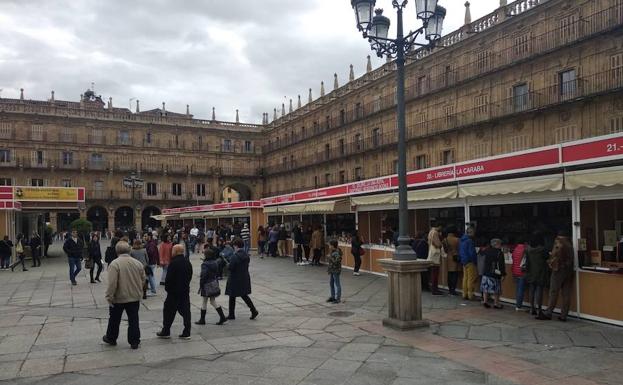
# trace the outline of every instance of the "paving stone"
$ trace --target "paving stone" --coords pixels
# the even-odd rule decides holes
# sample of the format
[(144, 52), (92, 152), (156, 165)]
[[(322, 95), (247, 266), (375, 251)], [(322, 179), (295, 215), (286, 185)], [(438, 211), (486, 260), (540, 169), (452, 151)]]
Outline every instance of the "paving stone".
[(469, 331), (469, 326), (455, 325), (440, 325), (439, 329), (437, 334), (447, 337), (452, 338), (457, 338), (462, 339), (466, 338)]
[(537, 339), (538, 343), (546, 345), (559, 346), (567, 346), (572, 345), (572, 341), (564, 331), (556, 330), (547, 330), (535, 329), (534, 332)]
[(346, 360), (342, 360), (332, 359), (326, 361), (321, 365), (319, 369), (334, 371), (338, 371), (349, 372), (354, 373), (363, 363), (354, 361)]
[(568, 331), (567, 335), (572, 341), (575, 346), (598, 347), (611, 347), (609, 343), (600, 332), (580, 331)]
[(487, 326), (472, 326), (469, 328), (468, 337), (471, 339), (476, 340), (495, 341), (499, 341), (501, 338), (501, 332), (499, 328)]

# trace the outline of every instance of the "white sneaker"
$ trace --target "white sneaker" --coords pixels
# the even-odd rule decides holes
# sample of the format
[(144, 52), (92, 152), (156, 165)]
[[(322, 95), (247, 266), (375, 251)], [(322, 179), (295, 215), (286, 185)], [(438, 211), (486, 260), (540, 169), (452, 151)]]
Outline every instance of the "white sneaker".
[(156, 293), (149, 292), (145, 295), (148, 297), (153, 297), (157, 295)]
[(353, 272), (353, 276), (360, 276), (360, 273), (358, 272)]

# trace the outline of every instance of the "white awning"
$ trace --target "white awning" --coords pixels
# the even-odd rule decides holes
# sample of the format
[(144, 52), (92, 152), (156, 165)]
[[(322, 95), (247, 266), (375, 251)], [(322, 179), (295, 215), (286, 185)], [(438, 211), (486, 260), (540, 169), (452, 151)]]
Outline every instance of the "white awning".
[(279, 206), (269, 206), (267, 207), (263, 207), (263, 212), (267, 214), (271, 214), (279, 212), (278, 211)]
[(161, 214), (157, 215), (152, 215), (150, 218), (160, 221), (164, 220), (172, 216), (173, 215), (168, 215)]
[(248, 209), (235, 209), (231, 210), (223, 210), (207, 212), (202, 213), (202, 217), (209, 218), (223, 218), (237, 216), (249, 216), (250, 214), (250, 210)]
[(584, 170), (569, 172), (565, 174), (565, 188), (569, 190), (573, 190), (581, 188), (594, 188), (600, 186), (604, 186), (608, 187), (620, 184), (623, 184), (623, 167), (611, 167), (599, 169)]
[(279, 212), (285, 214), (296, 214), (305, 212), (305, 210), (306, 204), (295, 204), (291, 205), (287, 205), (281, 206), (279, 208)]
[(269, 214), (302, 214), (325, 213), (345, 213), (350, 212), (351, 201), (348, 199), (337, 201), (331, 201), (295, 204), (264, 207), (264, 213)]
[(396, 193), (391, 193), (387, 194), (381, 194), (365, 196), (361, 196), (351, 197), (351, 204), (355, 206), (380, 205), (397, 204), (398, 200), (398, 197)]
[(563, 177), (561, 173), (560, 175), (553, 175), (497, 181), (459, 185), (459, 198), (468, 197), (511, 194), (551, 191), (561, 191), (563, 186)]
[(453, 199), (457, 197), (458, 193), (457, 186), (449, 186), (445, 187), (437, 188), (418, 190), (413, 190), (408, 192), (408, 202), (415, 202), (428, 200), (445, 199)]
[(204, 212), (194, 212), (192, 213), (183, 213), (179, 215), (180, 219), (197, 219), (202, 218), (204, 217), (206, 213)]
[(306, 204), (303, 213), (331, 213), (335, 211), (336, 201), (329, 201), (325, 202), (321, 202), (313, 203)]

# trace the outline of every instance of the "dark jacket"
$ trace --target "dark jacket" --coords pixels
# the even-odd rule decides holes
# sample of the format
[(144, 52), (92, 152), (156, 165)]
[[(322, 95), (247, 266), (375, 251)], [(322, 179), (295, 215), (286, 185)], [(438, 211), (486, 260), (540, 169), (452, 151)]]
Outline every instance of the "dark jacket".
[(419, 238), (421, 239), (417, 239), (413, 240), (412, 245), (411, 245), (417, 257), (417, 259), (427, 259), (428, 257), (428, 243), (425, 239)]
[(39, 236), (35, 236), (31, 238), (30, 243), (31, 250), (34, 251), (41, 246), (41, 239)]
[(205, 285), (211, 282), (217, 281), (217, 277), (219, 277), (223, 262), (221, 259), (216, 259), (212, 260), (206, 260), (202, 263), (201, 268), (200, 278), (199, 293), (202, 297), (207, 297), (206, 292)]
[(70, 235), (65, 241), (63, 247), (64, 252), (66, 253), (68, 258), (82, 258), (82, 253), (84, 246), (83, 240), (79, 236), (76, 243)]
[(230, 273), (229, 274), (226, 287), (226, 294), (231, 297), (238, 297), (251, 294), (251, 282), (248, 269), (250, 260), (249, 256), (243, 249), (239, 249), (231, 256), (228, 268)]
[(358, 236), (351, 239), (351, 253), (356, 256), (358, 256), (360, 255), (360, 251), (363, 245), (360, 237)]
[(89, 244), (88, 249), (88, 253), (89, 257), (93, 259), (95, 261), (101, 261), (101, 250), (99, 241), (94, 241), (92, 240)]
[(292, 233), (295, 245), (296, 244), (303, 244), (304, 242), (303, 235), (300, 228), (298, 226), (293, 229)]
[(477, 264), (477, 256), (475, 246), (472, 239), (465, 233), (460, 239), (459, 250), (459, 258), (462, 265), (467, 265), (468, 263), (472, 263)]
[(146, 244), (145, 248), (147, 253), (149, 266), (150, 265), (157, 265), (159, 262), (160, 257), (158, 248), (157, 241), (153, 239), (150, 239)]
[(10, 257), (12, 254), (12, 250), (11, 250), (13, 246), (12, 242), (9, 240), (5, 241), (0, 239), (0, 257)]
[(278, 240), (287, 240), (288, 237), (287, 232), (284, 227), (279, 230), (278, 236)]
[(506, 266), (505, 262), (504, 255), (501, 250), (493, 247), (489, 247), (483, 251), (485, 257), (485, 261), (483, 275), (489, 277), (499, 279), (506, 275)]
[(178, 256), (173, 256), (168, 267), (165, 283), (165, 290), (169, 295), (178, 296), (188, 296), (190, 291), (190, 283), (192, 279), (193, 270), (190, 262), (182, 255), (176, 255)]
[(534, 248), (529, 248), (526, 252), (527, 271), (525, 272), (524, 276), (527, 282), (537, 285), (544, 286), (548, 286), (550, 273), (548, 264), (547, 263), (549, 256), (546, 250), (542, 245)]

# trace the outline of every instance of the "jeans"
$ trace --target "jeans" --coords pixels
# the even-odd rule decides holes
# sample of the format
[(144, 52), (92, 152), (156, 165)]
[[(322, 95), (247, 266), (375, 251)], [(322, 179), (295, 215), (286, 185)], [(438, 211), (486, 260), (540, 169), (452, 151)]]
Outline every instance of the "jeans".
[(108, 339), (114, 342), (116, 341), (119, 335), (119, 328), (122, 315), (125, 310), (128, 320), (128, 325), (127, 340), (130, 345), (138, 345), (140, 342), (139, 313), (140, 302), (134, 302), (109, 305), (109, 320), (106, 335)]
[(341, 300), (341, 288), (340, 277), (340, 273), (331, 273), (330, 276), (330, 288), (331, 298), (335, 299), (336, 300)]
[(439, 272), (440, 268), (439, 265), (436, 265), (429, 268), (430, 277), (431, 293), (438, 293), (439, 291), (438, 284), (439, 276)]
[(265, 249), (266, 241), (258, 241), (258, 254), (262, 255), (265, 254)]
[(147, 277), (149, 282), (150, 291), (155, 294), (157, 290), (156, 291), (157, 284), (155, 274), (157, 265), (153, 264), (155, 265), (149, 265), (149, 267), (151, 270), (152, 274)]
[(97, 266), (96, 279), (99, 279), (99, 277), (102, 271), (103, 267), (101, 260), (101, 258), (99, 259), (94, 259), (91, 267), (89, 272), (90, 274), (90, 280), (93, 281), (94, 281), (94, 277), (93, 275), (95, 267)]
[(82, 265), (81, 263), (81, 259), (79, 258), (68, 258), (69, 268), (69, 275), (71, 283), (75, 282), (76, 277), (81, 270)]
[(277, 255), (277, 242), (269, 242), (268, 247), (268, 254), (272, 257), (276, 257)]
[(162, 265), (162, 273), (160, 281), (161, 284), (164, 284), (165, 282), (166, 277), (168, 269), (168, 265)]
[(41, 258), (40, 254), (41, 250), (41, 247), (38, 247), (33, 250), (32, 249), (32, 253), (33, 267), (41, 266)]
[(168, 294), (165, 300), (163, 310), (163, 331), (169, 332), (175, 318), (176, 313), (178, 313), (183, 317), (184, 333), (190, 333), (191, 327), (191, 320), (190, 301), (189, 294), (176, 295)]
[(23, 270), (26, 270), (25, 263), (25, 257), (23, 253), (17, 255), (17, 260), (11, 265), (10, 266), (12, 269), (16, 267), (17, 265), (21, 264)]
[(359, 272), (362, 262), (361, 256), (357, 249), (357, 251), (353, 253), (350, 253), (353, 255), (354, 259), (354, 272), (357, 273)]
[(531, 313), (538, 313), (542, 312), (542, 308), (543, 298), (544, 287), (535, 283), (530, 283), (529, 288), (529, 295), (531, 307)]
[(247, 253), (248, 255), (250, 248), (250, 240), (248, 239), (243, 240), (244, 242), (244, 249), (245, 253)]
[(11, 256), (10, 255), (8, 256), (2, 256), (0, 262), (0, 268), (3, 268), (8, 269), (10, 265)]
[(300, 244), (296, 244), (294, 245), (293, 254), (293, 260), (295, 263), (302, 262), (303, 256), (303, 252), (302, 245)]
[(513, 277), (516, 287), (516, 308), (522, 308), (523, 305), (524, 297), (526, 282), (524, 277)]

